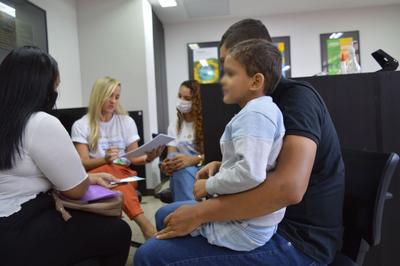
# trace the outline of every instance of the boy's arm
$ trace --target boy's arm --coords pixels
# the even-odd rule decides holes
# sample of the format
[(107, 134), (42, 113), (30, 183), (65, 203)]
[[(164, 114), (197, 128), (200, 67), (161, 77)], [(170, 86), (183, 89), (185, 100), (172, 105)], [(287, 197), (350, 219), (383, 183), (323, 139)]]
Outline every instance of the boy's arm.
[(211, 195), (217, 194), (219, 195), (236, 193), (248, 190), (257, 186), (265, 180), (268, 158), (271, 151), (273, 140), (271, 139), (264, 139), (247, 136), (243, 136), (233, 140), (234, 154), (234, 158), (241, 158), (232, 165), (225, 168), (221, 168), (219, 172), (213, 176), (209, 177), (206, 182), (206, 192)]
[(271, 213), (286, 206), (299, 203), (306, 191), (316, 154), (317, 144), (307, 137), (292, 135), (284, 137), (283, 146), (275, 170), (269, 174), (267, 180), (257, 187), (251, 190), (236, 194), (222, 196), (214, 199), (204, 201), (192, 206), (185, 205), (169, 215), (165, 220), (166, 227), (158, 233), (157, 237), (163, 239), (187, 235), (203, 223), (215, 221), (221, 221), (247, 219), (257, 217)]
[(226, 162), (217, 174), (209, 178), (206, 182), (206, 190), (209, 195), (220, 194), (232, 194), (248, 190), (257, 186), (265, 180), (268, 161), (270, 156), (275, 137), (277, 135), (277, 130), (280, 130), (279, 134), (283, 135), (283, 129), (277, 129), (277, 122), (266, 115), (258, 112), (250, 111), (241, 114), (228, 124), (226, 131), (230, 133), (223, 134), (222, 141), (224, 162)]

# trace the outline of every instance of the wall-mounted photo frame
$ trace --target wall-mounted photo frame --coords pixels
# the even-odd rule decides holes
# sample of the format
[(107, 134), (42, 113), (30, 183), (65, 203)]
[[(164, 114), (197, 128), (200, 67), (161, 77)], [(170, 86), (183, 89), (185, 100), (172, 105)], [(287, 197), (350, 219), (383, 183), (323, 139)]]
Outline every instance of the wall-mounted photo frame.
[(219, 82), (221, 73), (220, 69), (219, 54), (219, 42), (203, 42), (199, 43), (187, 43), (188, 56), (189, 78), (197, 81), (201, 84), (211, 84)]
[(290, 45), (290, 37), (288, 36), (282, 36), (278, 37), (272, 37), (272, 41), (274, 45), (278, 48), (282, 55), (282, 76), (288, 78), (292, 77), (291, 76), (291, 72)]
[(321, 60), (321, 66), (323, 74), (332, 75), (352, 73), (360, 72), (360, 48), (359, 31), (348, 31), (346, 32), (335, 32), (320, 34)]

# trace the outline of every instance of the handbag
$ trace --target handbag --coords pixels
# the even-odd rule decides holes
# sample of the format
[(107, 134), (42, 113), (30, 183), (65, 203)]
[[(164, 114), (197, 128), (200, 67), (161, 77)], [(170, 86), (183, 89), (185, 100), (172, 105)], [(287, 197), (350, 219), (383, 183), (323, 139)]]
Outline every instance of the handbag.
[[(119, 192), (113, 191), (103, 188), (103, 193), (99, 192), (95, 185), (91, 185), (88, 190), (86, 194), (79, 200), (73, 200), (65, 197), (55, 190), (52, 191), (52, 195), (54, 199), (55, 203), (56, 210), (60, 212), (64, 220), (67, 221), (73, 216), (66, 210), (68, 209), (84, 211), (106, 216), (110, 216), (121, 217), (122, 213), (123, 199), (123, 194)], [(112, 193), (104, 193), (105, 189)]]

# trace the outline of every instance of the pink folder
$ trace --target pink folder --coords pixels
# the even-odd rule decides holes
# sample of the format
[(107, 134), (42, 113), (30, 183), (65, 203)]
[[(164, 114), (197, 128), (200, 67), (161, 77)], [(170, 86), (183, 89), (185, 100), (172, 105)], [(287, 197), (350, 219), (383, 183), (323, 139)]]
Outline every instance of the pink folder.
[(90, 185), (87, 191), (83, 197), (79, 200), (87, 202), (94, 201), (102, 199), (115, 197), (115, 196), (119, 194), (119, 192), (114, 191), (99, 185)]

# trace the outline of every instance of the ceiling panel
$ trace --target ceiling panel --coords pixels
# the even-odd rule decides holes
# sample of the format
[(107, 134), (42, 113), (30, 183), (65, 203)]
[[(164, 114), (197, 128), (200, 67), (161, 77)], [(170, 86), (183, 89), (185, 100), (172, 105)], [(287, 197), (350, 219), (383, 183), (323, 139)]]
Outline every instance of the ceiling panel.
[(392, 4), (400, 4), (400, 0), (336, 0), (282, 0), (278, 1), (266, 0), (177, 0), (178, 7), (161, 8), (157, 0), (148, 0), (152, 6), (153, 10), (164, 24), (181, 23), (196, 20), (201, 20), (221, 18), (232, 18), (255, 17), (292, 13), (297, 13), (322, 10), (329, 10), (350, 8), (387, 5)]

